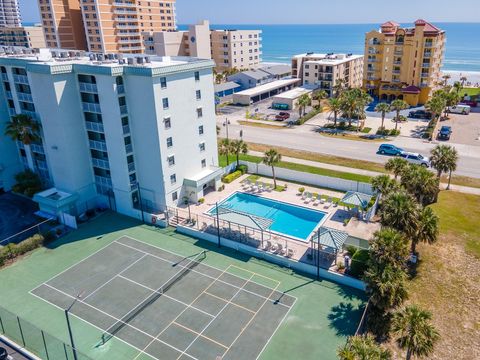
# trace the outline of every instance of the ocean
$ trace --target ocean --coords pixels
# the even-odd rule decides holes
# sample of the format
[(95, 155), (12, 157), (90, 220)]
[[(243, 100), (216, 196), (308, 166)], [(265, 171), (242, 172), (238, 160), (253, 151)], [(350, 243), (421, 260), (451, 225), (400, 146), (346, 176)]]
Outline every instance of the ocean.
[[(366, 32), (378, 28), (380, 24), (302, 25), (211, 25), (211, 29), (262, 29), (263, 47), (262, 61), (268, 63), (290, 63), (292, 55), (310, 52), (326, 53), (330, 52), (364, 54), (364, 36)], [(433, 23), (447, 32), (447, 44), (443, 70), (449, 71), (480, 72), (480, 23)], [(186, 26), (179, 26), (179, 29), (186, 29)], [(403, 26), (411, 26), (409, 23)]]

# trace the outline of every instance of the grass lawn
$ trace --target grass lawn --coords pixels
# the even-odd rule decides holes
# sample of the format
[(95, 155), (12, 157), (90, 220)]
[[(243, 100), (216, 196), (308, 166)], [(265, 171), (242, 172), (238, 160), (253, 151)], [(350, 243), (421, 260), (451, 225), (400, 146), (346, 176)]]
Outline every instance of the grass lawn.
[[(368, 183), (370, 182), (372, 178), (368, 176), (349, 173), (316, 167), (307, 165), (288, 162), (281, 161), (277, 166), (277, 167), (309, 173), (339, 178), (349, 180)], [(261, 157), (245, 154), (247, 155), (240, 154), (240, 160), (248, 161), (255, 163), (261, 163), (262, 159)], [(226, 166), (227, 164), (226, 157), (219, 155), (219, 166)]]
[(439, 202), (432, 206), (440, 218), (440, 234), (439, 241), (434, 245), (419, 245), (421, 260), (417, 276), (410, 283), (410, 302), (418, 304), (433, 313), (433, 320), (442, 337), (435, 349), (435, 353), (428, 359), (476, 359), (480, 358), (480, 245), (480, 196), (442, 191), (439, 197)]
[(323, 132), (319, 134), (322, 136), (340, 138), (345, 140), (349, 140), (367, 142), (382, 142), (382, 143), (390, 141), (390, 139), (381, 138), (377, 138), (371, 139), (365, 137), (365, 134), (360, 133), (359, 135), (355, 135), (346, 133), (333, 134), (331, 133)]
[(287, 128), (283, 125), (274, 125), (257, 122), (253, 120), (252, 121), (240, 120), (237, 122), (242, 125), (257, 127), (273, 129), (278, 130), (282, 130)]
[[(355, 332), (365, 305), (365, 293), (325, 281), (318, 281), (266, 262), (225, 248), (218, 249), (215, 245), (176, 233), (172, 228), (158, 229), (141, 224), (137, 220), (113, 213), (107, 212), (92, 222), (85, 224), (57, 242), (50, 244), (48, 248), (40, 248), (27, 255), (15, 263), (0, 270), (0, 293), (9, 295), (0, 297), (0, 305), (64, 341), (68, 343), (68, 335), (63, 311), (40, 299), (31, 295), (29, 291), (112, 242), (124, 234), (150, 244), (188, 257), (205, 249), (208, 253), (204, 263), (222, 270), (233, 265), (280, 282), (279, 290), (297, 298), (297, 302), (268, 344), (259, 359), (292, 359), (297, 358), (305, 360), (324, 359), (336, 359), (336, 349), (345, 342), (347, 336), (351, 335)], [(129, 359), (148, 360), (144, 354), (136, 358), (139, 353), (128, 345), (114, 338), (104, 346), (97, 347), (102, 332), (73, 316), (71, 321), (77, 347), (90, 358), (98, 360), (111, 359), (125, 360)], [(28, 333), (28, 342), (32, 342), (32, 333)]]
[(463, 88), (460, 92), (461, 95), (468, 94), (469, 96), (473, 96), (480, 95), (480, 88)]

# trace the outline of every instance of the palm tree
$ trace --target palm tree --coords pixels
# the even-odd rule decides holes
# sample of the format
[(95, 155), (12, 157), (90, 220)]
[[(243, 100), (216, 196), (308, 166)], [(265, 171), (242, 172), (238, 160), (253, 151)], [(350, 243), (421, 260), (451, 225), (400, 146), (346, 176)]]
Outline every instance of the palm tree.
[(300, 96), (301, 97), (297, 100), (297, 104), (296, 104), (299, 108), (299, 113), (300, 117), (304, 116), (306, 107), (310, 105), (311, 103), (311, 99), (309, 95), (310, 94), (304, 94)]
[(264, 155), (262, 162), (267, 166), (271, 166), (272, 171), (272, 175), (274, 182), (274, 186), (275, 190), (277, 188), (275, 172), (275, 165), (277, 165), (281, 160), (281, 154), (279, 154), (276, 150), (272, 148), (265, 152)]
[(334, 118), (334, 125), (336, 128), (338, 114), (341, 110), (342, 109), (342, 105), (341, 101), (337, 98), (330, 98), (329, 101), (329, 107), (332, 114), (333, 112)]
[(401, 185), (412, 195), (413, 195), (422, 206), (428, 205), (434, 202), (437, 198), (439, 187), (439, 179), (434, 174), (424, 167), (417, 165), (409, 165), (403, 172), (401, 178)]
[(383, 102), (376, 105), (375, 110), (377, 113), (381, 113), (382, 122), (381, 125), (382, 131), (384, 128), (384, 122), (386, 114), (391, 111), (390, 106), (389, 104)]
[(341, 96), (346, 88), (347, 82), (343, 79), (338, 79), (335, 83), (333, 87), (334, 97), (337, 98), (341, 97)]
[(462, 82), (456, 81), (453, 86), (453, 88), (454, 88), (457, 95), (459, 95), (459, 94), (463, 87), (461, 83)]
[(460, 100), (460, 95), (457, 93), (459, 92), (449, 92), (444, 94), (445, 101), (446, 103), (445, 104), (446, 106), (444, 110), (445, 112), (445, 117), (448, 117), (448, 111), (449, 107), (457, 105)]
[(398, 183), (395, 181), (391, 179), (389, 175), (380, 175), (373, 178), (371, 183), (373, 191), (380, 193), (384, 195), (386, 195), (393, 191), (397, 188)]
[(462, 88), (464, 87), (466, 80), (467, 82), (467, 77), (463, 76), (461, 78), (460, 76), (460, 81)]
[(415, 233), (417, 226), (419, 207), (414, 198), (409, 194), (403, 190), (400, 190), (387, 195), (384, 200), (383, 198), (382, 207), (380, 212), (381, 218), (381, 224), (386, 227), (391, 227), (405, 234), (410, 239)]
[(389, 159), (385, 165), (385, 169), (390, 172), (394, 174), (394, 177), (396, 181), (398, 177), (398, 176), (402, 174), (405, 169), (409, 166), (409, 163), (404, 159), (400, 157), (397, 157)]
[(346, 344), (338, 349), (337, 353), (340, 360), (390, 360), (392, 357), (391, 351), (383, 348), (377, 344), (373, 336), (369, 335), (364, 336), (356, 335), (358, 336), (349, 337)]
[(449, 172), (449, 179), (447, 189), (450, 189), (451, 173), (456, 170), (458, 159), (458, 152), (454, 147), (446, 145), (438, 145), (433, 149), (431, 151), (431, 155), (430, 159), (432, 166), (437, 172), (438, 179), (444, 173)]
[(12, 139), (12, 140), (21, 142), (24, 145), (27, 158), (28, 165), (30, 169), (34, 168), (33, 164), (33, 160), (30, 148), (30, 144), (41, 141), (40, 130), (40, 124), (29, 116), (24, 114), (19, 114), (11, 117), (11, 121), (7, 123), (4, 134)]
[(442, 76), (443, 81), (444, 79), (443, 84), (443, 86), (447, 86), (448, 82), (448, 81), (451, 77), (451, 75), (447, 74), (446, 74)]
[(370, 242), (370, 256), (376, 260), (374, 260), (376, 264), (382, 267), (389, 265), (402, 269), (408, 256), (408, 240), (401, 233), (394, 229), (390, 228), (384, 228), (374, 233), (372, 240)]
[(425, 207), (420, 211), (414, 238), (412, 236), (411, 250), (412, 254), (416, 254), (416, 245), (420, 242), (431, 244), (437, 241), (439, 230), (439, 219), (433, 210), (429, 207)]
[(437, 94), (434, 94), (430, 100), (429, 99), (425, 105), (425, 108), (433, 114), (432, 119), (437, 119), (442, 114), (444, 109), (446, 106), (446, 101), (444, 97)]
[(239, 160), (240, 154), (247, 154), (248, 150), (248, 146), (246, 142), (245, 142), (241, 139), (237, 139), (239, 140), (234, 140), (230, 142), (230, 152), (236, 155), (237, 168), (238, 167), (240, 166)]
[(320, 91), (315, 91), (312, 95), (312, 100), (318, 101), (318, 105), (320, 108), (321, 104), (321, 100), (326, 99), (328, 96), (327, 92), (323, 90), (318, 90)]
[(410, 305), (394, 314), (392, 324), (392, 332), (398, 337), (397, 342), (401, 348), (406, 350), (406, 359), (408, 360), (412, 358), (412, 356), (420, 357), (429, 355), (433, 352), (434, 346), (440, 337), (439, 334), (431, 322), (432, 316), (430, 312), (421, 309), (415, 305)]
[(400, 111), (404, 110), (409, 108), (409, 104), (404, 101), (405, 100), (398, 99), (396, 100), (394, 100), (390, 105), (390, 107), (391, 111), (395, 111), (396, 112), (395, 123), (395, 130), (397, 130), (398, 126), (398, 124), (401, 120), (400, 115)]
[(229, 139), (224, 139), (226, 138), (219, 140), (218, 148), (219, 154), (223, 156), (226, 156), (227, 166), (230, 164), (229, 161), (229, 156), (231, 148)]

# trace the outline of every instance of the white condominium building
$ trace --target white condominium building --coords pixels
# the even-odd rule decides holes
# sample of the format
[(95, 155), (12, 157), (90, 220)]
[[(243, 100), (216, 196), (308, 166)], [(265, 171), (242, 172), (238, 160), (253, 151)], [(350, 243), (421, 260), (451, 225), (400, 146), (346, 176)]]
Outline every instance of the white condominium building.
[(339, 80), (343, 80), (346, 87), (357, 88), (362, 86), (363, 76), (363, 55), (341, 54), (325, 54), (307, 53), (294, 56), (292, 60), (292, 76), (302, 79), (303, 85), (317, 85), (320, 89), (325, 90), (331, 97), (333, 94), (333, 87), (337, 84)]
[(0, 27), (6, 27), (21, 26), (21, 19), (19, 5), (18, 0), (0, 0)]
[[(148, 211), (162, 210), (165, 205), (173, 205), (187, 197), (194, 201), (203, 198), (204, 192), (218, 188), (223, 169), (218, 168), (212, 61), (193, 58), (178, 58), (90, 54), (86, 56), (79, 52), (53, 51), (42, 49), (39, 53), (20, 55), (0, 55), (1, 80), (0, 93), (1, 144), (0, 161), (5, 170), (0, 172), (5, 191), (11, 187), (13, 174), (21, 168), (30, 168), (41, 175), (46, 187), (53, 187), (62, 193), (75, 194), (76, 204), (69, 210), (72, 215), (85, 211), (85, 207), (106, 206), (126, 215), (140, 217), (140, 207)], [(15, 143), (4, 135), (5, 118), (21, 113), (29, 115), (41, 123), (41, 142), (30, 145)]]

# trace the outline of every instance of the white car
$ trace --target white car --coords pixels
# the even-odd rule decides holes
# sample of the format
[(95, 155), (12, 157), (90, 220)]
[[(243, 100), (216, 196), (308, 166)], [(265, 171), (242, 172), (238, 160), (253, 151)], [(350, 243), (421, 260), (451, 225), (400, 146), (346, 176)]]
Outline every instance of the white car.
[(471, 108), (469, 105), (465, 105), (459, 104), (460, 105), (452, 106), (447, 108), (447, 111), (454, 114), (459, 114), (466, 115), (470, 114)]
[(408, 161), (410, 163), (423, 166), (429, 168), (431, 165), (430, 161), (428, 157), (425, 157), (418, 153), (404, 152), (401, 155), (401, 157)]

